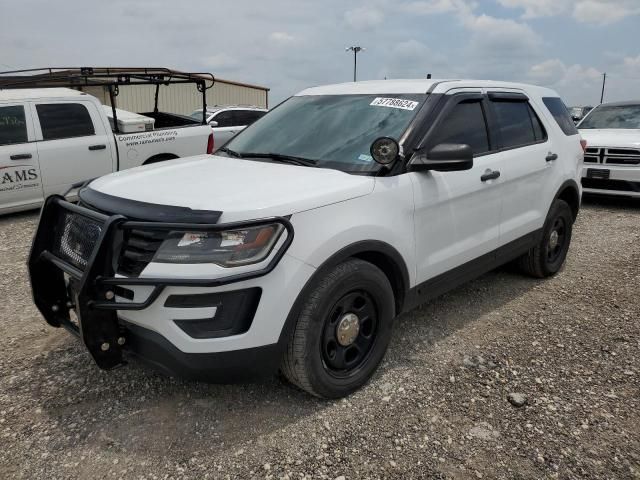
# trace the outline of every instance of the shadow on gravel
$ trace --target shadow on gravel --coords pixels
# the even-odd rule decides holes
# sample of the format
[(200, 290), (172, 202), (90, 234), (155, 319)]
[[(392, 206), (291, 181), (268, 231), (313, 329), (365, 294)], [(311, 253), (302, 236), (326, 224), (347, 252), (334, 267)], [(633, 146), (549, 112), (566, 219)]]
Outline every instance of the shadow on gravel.
[[(489, 273), (403, 315), (396, 320), (394, 334), (383, 370), (420, 365), (424, 364), (424, 353), (457, 330), (468, 327), (473, 328), (474, 323), (479, 321), (484, 317), (498, 311), (503, 315), (505, 311), (504, 306), (533, 288), (541, 282), (554, 280), (541, 280), (532, 278), (519, 273), (516, 268), (509, 264)], [(517, 312), (512, 312), (516, 321)], [(472, 355), (476, 352), (468, 352)]]

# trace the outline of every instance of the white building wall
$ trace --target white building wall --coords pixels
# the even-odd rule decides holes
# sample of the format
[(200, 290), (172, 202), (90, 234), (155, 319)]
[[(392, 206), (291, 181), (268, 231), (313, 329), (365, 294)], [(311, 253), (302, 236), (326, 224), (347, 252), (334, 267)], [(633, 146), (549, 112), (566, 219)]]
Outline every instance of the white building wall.
[[(253, 105), (266, 108), (268, 101), (268, 91), (258, 88), (216, 81), (213, 87), (207, 91), (207, 105)], [(175, 84), (167, 86), (160, 85), (158, 110), (166, 112), (188, 115), (202, 106), (202, 94), (198, 92), (195, 84)], [(155, 85), (133, 85), (120, 87), (116, 102), (118, 108), (139, 113), (152, 111), (154, 105)], [(95, 96), (101, 100), (103, 104), (110, 105), (108, 90), (100, 87), (83, 87), (83, 91)]]

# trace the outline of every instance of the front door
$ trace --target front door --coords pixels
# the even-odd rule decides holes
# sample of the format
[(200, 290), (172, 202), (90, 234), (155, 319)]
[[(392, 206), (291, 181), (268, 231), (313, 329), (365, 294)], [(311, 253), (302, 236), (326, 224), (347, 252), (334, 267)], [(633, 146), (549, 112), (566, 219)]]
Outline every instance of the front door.
[(38, 151), (41, 171), (44, 179), (44, 190), (45, 196), (64, 193), (72, 184), (98, 177), (112, 172), (114, 168), (111, 149), (113, 138), (111, 131), (107, 131), (95, 104), (89, 101), (75, 101), (71, 102), (38, 102), (31, 105), (35, 121), (35, 128), (38, 141)]
[(43, 199), (43, 191), (33, 125), (28, 109), (22, 104), (0, 104), (0, 212), (7, 212), (30, 206), (37, 207)]
[(417, 268), (417, 282), (421, 283), (469, 262), (495, 250), (499, 244), (502, 201), (502, 161), (493, 151), (493, 146), (487, 128), (486, 100), (481, 93), (465, 93), (452, 95), (430, 132), (427, 141), (427, 151), (437, 145), (445, 143), (470, 145), (474, 153), (474, 164), (471, 170), (448, 172), (429, 171), (411, 173), (414, 185), (415, 211), (415, 233)]

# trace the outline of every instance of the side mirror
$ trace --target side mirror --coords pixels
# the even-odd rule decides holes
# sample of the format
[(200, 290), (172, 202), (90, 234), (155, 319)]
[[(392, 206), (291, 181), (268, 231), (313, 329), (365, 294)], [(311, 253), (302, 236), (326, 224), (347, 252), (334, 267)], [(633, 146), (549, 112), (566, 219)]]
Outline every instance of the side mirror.
[(209, 125), (212, 127), (216, 127), (218, 126), (218, 122), (214, 120), (213, 120), (209, 122)]
[(426, 154), (421, 154), (413, 158), (408, 166), (410, 171), (421, 171), (434, 170), (443, 172), (468, 170), (473, 167), (473, 152), (470, 146), (466, 144), (439, 144), (432, 149)]

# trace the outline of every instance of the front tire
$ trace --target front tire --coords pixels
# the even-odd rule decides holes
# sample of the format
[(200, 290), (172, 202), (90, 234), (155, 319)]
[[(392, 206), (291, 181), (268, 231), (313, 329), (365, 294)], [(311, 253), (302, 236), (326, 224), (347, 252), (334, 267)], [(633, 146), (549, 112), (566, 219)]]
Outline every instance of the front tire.
[(374, 265), (358, 259), (350, 259), (336, 267), (316, 282), (305, 300), (283, 359), (281, 371), (290, 382), (313, 395), (323, 398), (339, 398), (348, 395), (366, 383), (373, 374), (385, 354), (391, 337), (392, 325), (395, 314), (395, 305), (392, 287), (386, 275)]
[(559, 199), (554, 201), (547, 216), (543, 229), (542, 237), (539, 243), (526, 254), (518, 259), (518, 264), (522, 271), (537, 278), (544, 278), (556, 274), (561, 268), (564, 263), (569, 249), (572, 233), (572, 228), (574, 221), (573, 213), (570, 207), (565, 201)]

